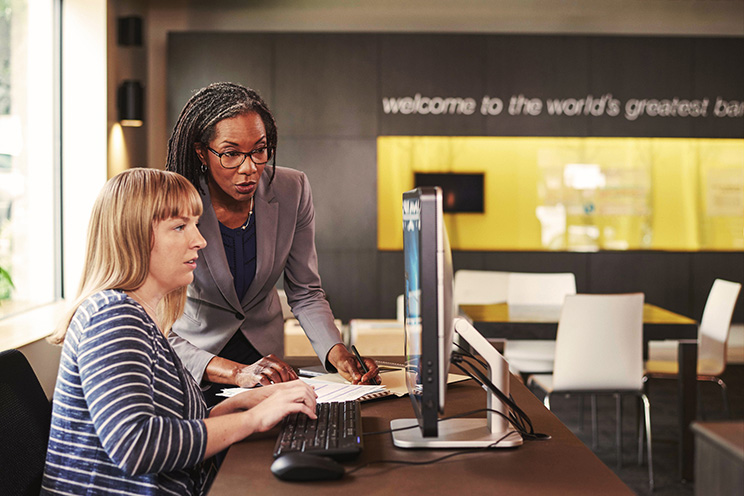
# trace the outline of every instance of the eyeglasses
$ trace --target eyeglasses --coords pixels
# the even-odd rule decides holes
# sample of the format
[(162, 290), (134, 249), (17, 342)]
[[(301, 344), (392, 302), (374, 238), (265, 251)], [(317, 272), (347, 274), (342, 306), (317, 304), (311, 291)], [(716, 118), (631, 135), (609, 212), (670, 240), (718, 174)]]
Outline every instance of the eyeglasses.
[(234, 169), (240, 167), (244, 162), (246, 157), (250, 157), (251, 161), (257, 166), (263, 165), (267, 163), (271, 156), (271, 150), (265, 146), (258, 148), (249, 152), (229, 151), (222, 153), (220, 153), (208, 146), (206, 148), (219, 158), (221, 166), (226, 169)]

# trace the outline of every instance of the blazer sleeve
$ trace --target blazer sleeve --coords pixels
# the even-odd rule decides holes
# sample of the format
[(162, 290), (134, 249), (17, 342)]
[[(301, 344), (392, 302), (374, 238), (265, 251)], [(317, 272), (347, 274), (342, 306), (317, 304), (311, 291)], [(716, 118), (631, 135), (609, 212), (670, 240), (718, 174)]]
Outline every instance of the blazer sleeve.
[(172, 329), (168, 336), (169, 343), (176, 352), (186, 368), (198, 384), (202, 384), (208, 363), (217, 355), (200, 348), (180, 336)]
[(301, 174), (299, 202), (294, 236), (284, 271), (284, 287), (289, 304), (317, 354), (328, 370), (335, 371), (326, 358), (331, 348), (342, 341), (340, 333), (334, 322), (334, 317), (322, 286), (318, 270), (318, 261), (315, 243), (315, 216), (310, 185), (305, 174)]

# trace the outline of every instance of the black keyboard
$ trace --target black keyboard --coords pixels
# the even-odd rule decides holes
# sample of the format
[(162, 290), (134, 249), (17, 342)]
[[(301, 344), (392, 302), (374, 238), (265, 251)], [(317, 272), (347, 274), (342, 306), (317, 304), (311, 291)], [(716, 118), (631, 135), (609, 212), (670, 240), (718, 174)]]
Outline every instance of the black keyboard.
[(274, 450), (274, 458), (289, 452), (304, 452), (331, 457), (337, 460), (348, 459), (355, 457), (361, 452), (363, 446), (362, 439), (361, 410), (360, 401), (345, 401), (341, 402), (317, 403), (316, 408), (317, 419), (311, 419), (301, 412), (288, 415), (282, 422), (279, 435)]

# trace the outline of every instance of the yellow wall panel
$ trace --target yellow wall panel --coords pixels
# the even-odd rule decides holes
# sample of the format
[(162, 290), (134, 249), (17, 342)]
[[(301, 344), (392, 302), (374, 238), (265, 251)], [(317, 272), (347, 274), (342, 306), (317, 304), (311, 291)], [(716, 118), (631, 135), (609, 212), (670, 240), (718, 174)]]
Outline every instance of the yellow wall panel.
[(378, 249), (397, 250), (402, 248), (401, 194), (414, 187), (414, 172), (456, 173), (484, 173), (484, 213), (445, 214), (445, 221), (453, 250), (586, 250), (609, 249), (708, 250), (741, 250), (744, 246), (744, 140), (640, 138), (456, 137), (425, 137), (387, 136), (378, 138)]

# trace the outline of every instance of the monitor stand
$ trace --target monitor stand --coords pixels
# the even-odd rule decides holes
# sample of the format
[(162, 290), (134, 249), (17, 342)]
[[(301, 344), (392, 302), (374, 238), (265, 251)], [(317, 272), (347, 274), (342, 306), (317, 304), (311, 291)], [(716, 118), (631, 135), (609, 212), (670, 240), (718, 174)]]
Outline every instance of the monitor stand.
[[(521, 445), (524, 440), (505, 418), (489, 410), (484, 418), (457, 418), (440, 421), (437, 426), (438, 433), (437, 437), (423, 437), (418, 426), (418, 419), (396, 419), (391, 421), (391, 426), (394, 445), (401, 448), (509, 448)], [(464, 318), (455, 318), (455, 331), (487, 362), (489, 379), (497, 387), (508, 397), (510, 376), (508, 363), (498, 351)], [(487, 408), (508, 415), (508, 409), (494, 394), (489, 392), (487, 398)]]

